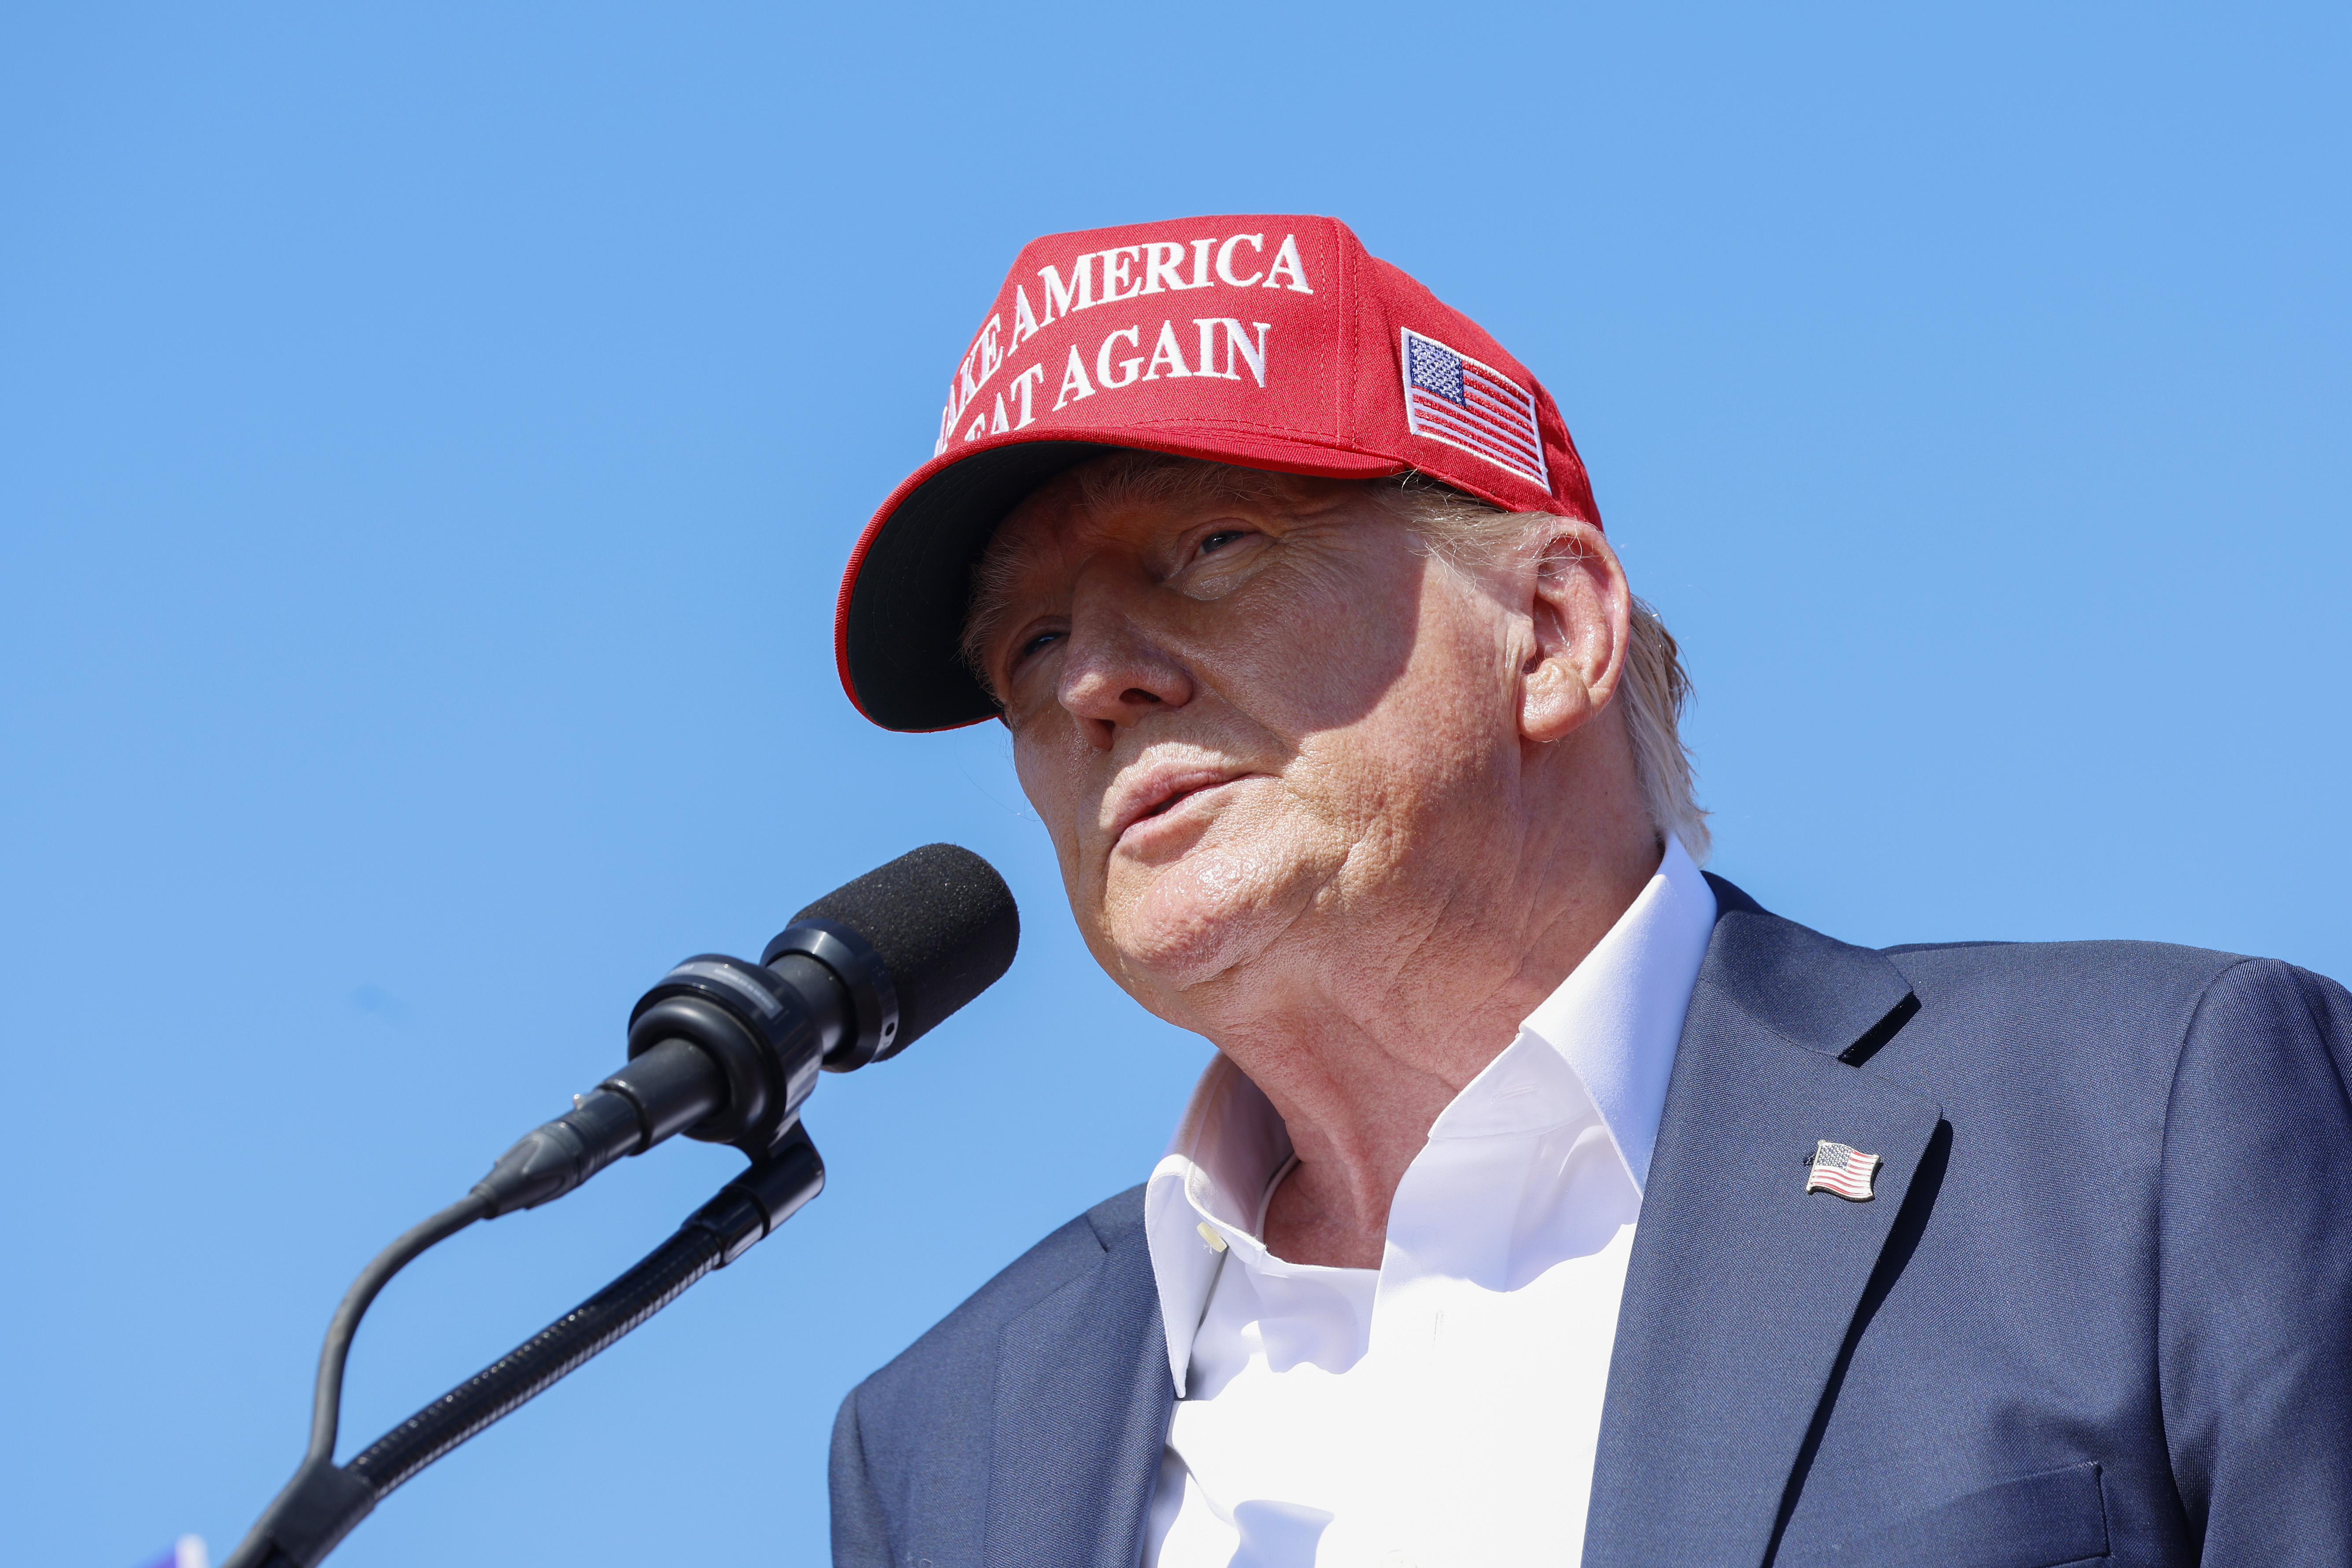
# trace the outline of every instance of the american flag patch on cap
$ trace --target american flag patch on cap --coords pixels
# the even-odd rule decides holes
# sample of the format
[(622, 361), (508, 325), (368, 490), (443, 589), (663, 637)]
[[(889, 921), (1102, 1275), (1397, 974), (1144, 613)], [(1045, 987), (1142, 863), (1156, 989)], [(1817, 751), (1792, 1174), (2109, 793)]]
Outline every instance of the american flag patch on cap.
[(1505, 375), (1409, 328), (1402, 331), (1407, 425), (1412, 434), (1444, 442), (1549, 488), (1549, 481), (1534, 396)]
[(1875, 1173), (1882, 1163), (1881, 1156), (1862, 1152), (1850, 1146), (1822, 1139), (1811, 1159), (1805, 1192), (1827, 1191), (1852, 1201), (1869, 1201), (1874, 1197), (1873, 1187)]

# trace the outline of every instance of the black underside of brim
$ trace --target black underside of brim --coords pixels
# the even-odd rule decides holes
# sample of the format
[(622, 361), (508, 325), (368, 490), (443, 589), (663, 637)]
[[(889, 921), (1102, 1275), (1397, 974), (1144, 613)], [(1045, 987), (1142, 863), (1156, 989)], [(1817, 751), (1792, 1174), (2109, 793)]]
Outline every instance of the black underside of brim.
[(846, 658), (859, 709), (877, 723), (892, 730), (916, 731), (945, 729), (992, 717), (998, 709), (959, 653), (973, 574), (1000, 522), (1028, 493), (1058, 473), (1115, 447), (1092, 442), (1039, 440), (981, 452), (938, 473), (905, 500), (870, 544), (853, 586), (845, 626)]

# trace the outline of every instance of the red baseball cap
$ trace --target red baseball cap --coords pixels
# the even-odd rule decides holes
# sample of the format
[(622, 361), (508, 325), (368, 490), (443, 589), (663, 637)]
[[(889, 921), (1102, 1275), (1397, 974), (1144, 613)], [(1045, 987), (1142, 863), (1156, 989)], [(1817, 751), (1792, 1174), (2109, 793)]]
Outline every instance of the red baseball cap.
[(1346, 225), (1327, 216), (1257, 215), (1200, 217), (1050, 236), (1025, 246), (951, 378), (932, 458), (898, 486), (873, 518), (851, 555), (837, 601), (836, 655), (845, 689), (861, 712), (885, 728), (913, 732), (958, 727), (995, 716), (997, 707), (959, 654), (971, 575), (998, 524), (1031, 490), (1059, 472), (1114, 448), (1137, 448), (1276, 471), (1339, 478), (1371, 478), (1414, 470), (1500, 507), (1600, 521), (1583, 465), (1549, 394), (1484, 331), (1397, 268), (1370, 256)]

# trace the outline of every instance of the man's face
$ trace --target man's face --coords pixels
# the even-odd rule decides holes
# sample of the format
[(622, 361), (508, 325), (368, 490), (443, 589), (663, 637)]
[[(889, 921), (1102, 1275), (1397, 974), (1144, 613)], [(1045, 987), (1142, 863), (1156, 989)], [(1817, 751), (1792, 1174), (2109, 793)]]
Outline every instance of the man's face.
[(1150, 486), (1117, 487), (1090, 503), (1083, 471), (1034, 494), (999, 531), (975, 614), (977, 654), (1004, 708), (1022, 785), (1053, 837), (1076, 917), (1098, 961), (1138, 999), (1171, 1020), (1196, 1026), (1208, 994), (1240, 984), (1282, 988), (1286, 973), (1379, 949), (1365, 937), (1403, 922), (1456, 919), (1495, 852), (1494, 829), (1520, 771), (1517, 679), (1529, 645), (1525, 626), (1487, 586), (1439, 564), (1363, 486), (1271, 475), (1255, 494), (1157, 499)]

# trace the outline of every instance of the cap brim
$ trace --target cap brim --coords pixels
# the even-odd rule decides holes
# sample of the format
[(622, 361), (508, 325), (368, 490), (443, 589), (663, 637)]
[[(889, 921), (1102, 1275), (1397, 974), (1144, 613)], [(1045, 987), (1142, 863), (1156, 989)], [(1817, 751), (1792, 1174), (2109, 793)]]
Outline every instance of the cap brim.
[(996, 716), (999, 708), (961, 658), (961, 646), (973, 574), (998, 525), (1030, 492), (1066, 469), (1118, 448), (1139, 449), (1275, 470), (1340, 478), (1366, 478), (1402, 471), (1411, 465), (1398, 459), (1225, 428), (1195, 432), (1171, 429), (1168, 440), (1139, 439), (1137, 431), (1103, 431), (1117, 439), (1013, 439), (926, 466), (876, 515), (848, 563), (836, 611), (836, 655), (844, 687), (861, 713), (880, 726), (900, 731), (932, 731), (969, 725)]

